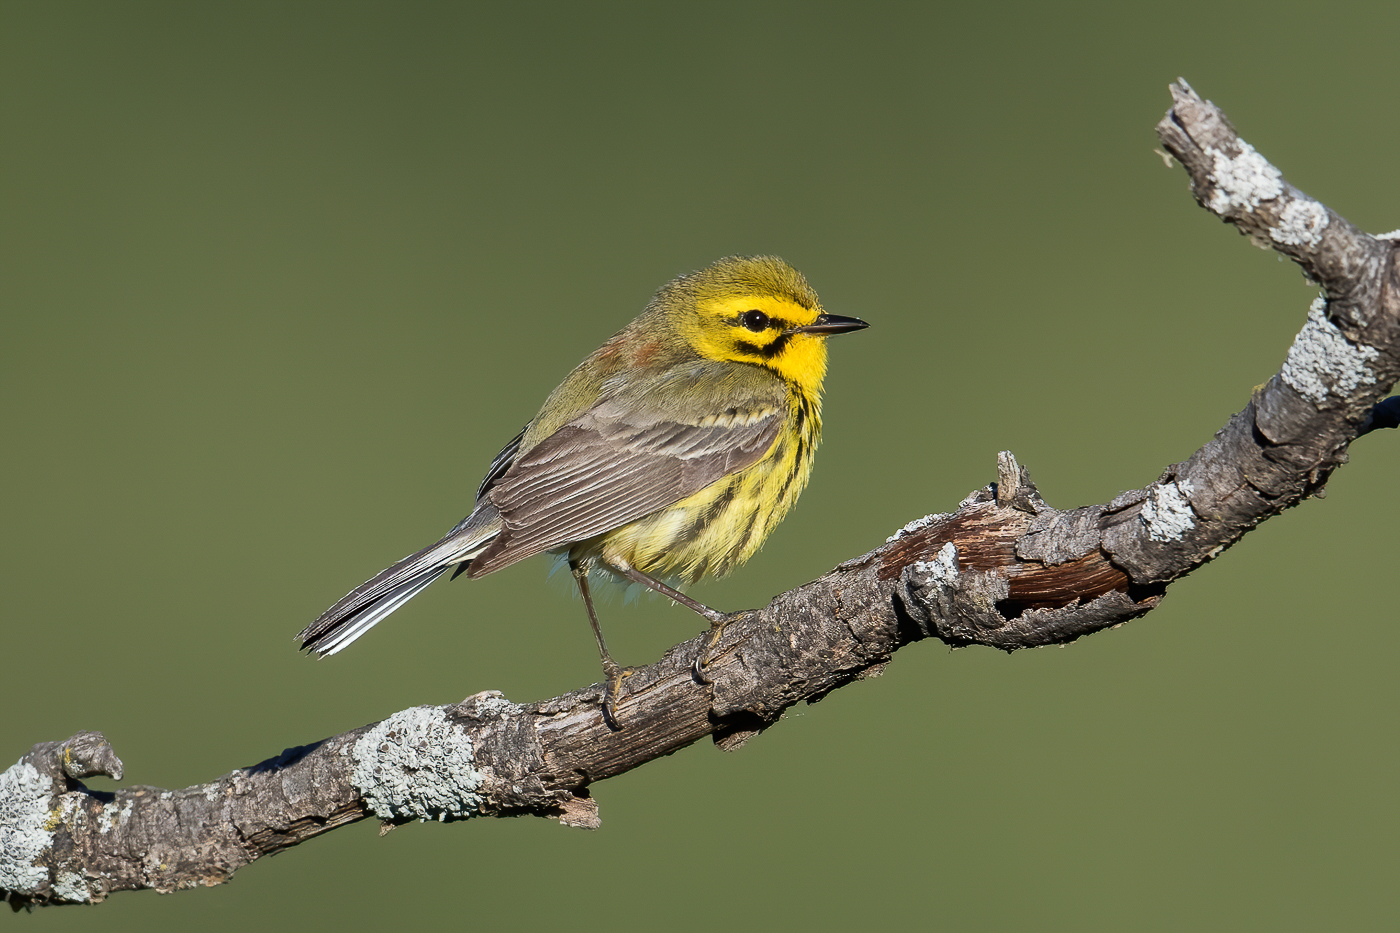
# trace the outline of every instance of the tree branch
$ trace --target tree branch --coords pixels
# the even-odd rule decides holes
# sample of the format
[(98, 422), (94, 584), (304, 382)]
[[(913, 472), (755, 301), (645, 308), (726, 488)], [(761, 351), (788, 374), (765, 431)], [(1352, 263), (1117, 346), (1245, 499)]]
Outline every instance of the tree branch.
[(589, 786), (709, 736), (722, 748), (736, 748), (800, 701), (814, 702), (845, 684), (877, 674), (899, 647), (932, 636), (952, 645), (984, 644), (1007, 650), (1065, 642), (1142, 615), (1158, 605), (1168, 585), (1219, 554), (1260, 523), (1311, 495), (1318, 495), (1356, 436), (1400, 421), (1400, 404), (1378, 402), (1400, 374), (1400, 241), (1369, 236), (1293, 187), (1238, 135), (1222, 113), (1182, 82), (1172, 87), (1174, 106), (1157, 127), (1164, 145), (1186, 167), (1197, 202), (1259, 243), (1289, 257), (1323, 288), (1281, 369), (1212, 439), (1184, 462), (1169, 465), (1157, 481), (1102, 504), (1062, 512), (1045, 505), (1026, 473), (1008, 453), (999, 457), (997, 482), (967, 497), (956, 512), (913, 521), (883, 545), (728, 625), (708, 667), (711, 684), (696, 683), (690, 667), (705, 635), (676, 646), (626, 679), (622, 731), (610, 730), (599, 712), (600, 685), (537, 703), (518, 705), (491, 691), (447, 707), (418, 707), (181, 791), (136, 786), (109, 793), (88, 790), (80, 780), (95, 773), (121, 779), (122, 765), (99, 732), (36, 746), (0, 778), (0, 892), (14, 907), (99, 901), (114, 891), (145, 888), (167, 891), (225, 881), (243, 864), (370, 815), (390, 826), (415, 819), (454, 820), (477, 816), (539, 815), (584, 828), (599, 825)]

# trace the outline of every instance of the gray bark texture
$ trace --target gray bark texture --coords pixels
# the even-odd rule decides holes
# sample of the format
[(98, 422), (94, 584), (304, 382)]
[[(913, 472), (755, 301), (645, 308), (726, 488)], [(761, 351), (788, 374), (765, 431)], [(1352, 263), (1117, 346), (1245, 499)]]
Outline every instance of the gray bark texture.
[(94, 774), (121, 778), (122, 764), (99, 732), (36, 746), (0, 777), (0, 893), (14, 908), (99, 901), (116, 891), (151, 888), (164, 892), (224, 882), (242, 865), (348, 823), (374, 816), (388, 826), (412, 820), (534, 814), (585, 828), (599, 825), (589, 786), (707, 737), (729, 750), (776, 722), (785, 709), (879, 672), (899, 647), (927, 638), (1012, 649), (1060, 643), (1139, 617), (1159, 605), (1168, 585), (1221, 553), (1262, 521), (1321, 491), (1356, 437), (1377, 427), (1394, 426), (1400, 402), (1380, 402), (1400, 373), (1400, 236), (1372, 237), (1296, 189), (1236, 133), (1222, 112), (1181, 83), (1171, 87), (1175, 104), (1156, 128), (1165, 147), (1187, 169), (1197, 202), (1256, 241), (1294, 260), (1322, 289), (1279, 372), (1208, 442), (1187, 459), (1167, 466), (1157, 481), (1106, 503), (1061, 512), (1047, 506), (1011, 454), (1000, 455), (997, 482), (967, 497), (956, 512), (914, 520), (886, 543), (762, 608), (736, 615), (714, 649), (706, 683), (695, 678), (691, 665), (708, 634), (681, 644), (625, 679), (620, 731), (604, 723), (599, 685), (524, 706), (487, 692), (450, 706), (414, 708), (182, 791), (136, 786), (105, 793), (88, 790), (81, 779)]

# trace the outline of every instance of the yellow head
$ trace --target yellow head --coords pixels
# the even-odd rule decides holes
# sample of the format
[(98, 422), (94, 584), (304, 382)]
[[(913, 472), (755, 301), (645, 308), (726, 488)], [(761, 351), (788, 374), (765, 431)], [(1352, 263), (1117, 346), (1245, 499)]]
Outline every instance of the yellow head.
[(810, 395), (819, 392), (826, 367), (825, 337), (867, 327), (864, 321), (824, 313), (816, 294), (799, 272), (776, 257), (727, 257), (698, 272), (678, 278), (660, 291), (651, 307), (675, 315), (673, 325), (698, 355), (712, 360), (748, 363), (765, 367)]

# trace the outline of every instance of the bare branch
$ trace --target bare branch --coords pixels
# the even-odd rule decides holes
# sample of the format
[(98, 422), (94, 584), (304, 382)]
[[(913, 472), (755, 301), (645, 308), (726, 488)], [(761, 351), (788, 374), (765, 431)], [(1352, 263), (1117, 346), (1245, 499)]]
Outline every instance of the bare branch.
[(526, 706), (489, 692), (448, 707), (419, 707), (182, 791), (135, 787), (99, 794), (79, 782), (94, 773), (121, 778), (122, 764), (98, 732), (37, 746), (0, 777), (0, 890), (12, 905), (94, 902), (117, 890), (152, 888), (163, 891), (220, 883), (247, 862), (370, 815), (389, 825), (416, 819), (455, 820), (478, 816), (538, 815), (585, 828), (599, 825), (589, 786), (709, 736), (722, 748), (736, 748), (799, 701), (815, 702), (837, 687), (877, 673), (902, 645), (933, 636), (953, 645), (983, 644), (1009, 650), (1068, 641), (1142, 615), (1158, 605), (1168, 585), (1213, 558), (1261, 522), (1320, 491), (1356, 436), (1398, 422), (1396, 401), (1376, 405), (1400, 373), (1400, 241), (1369, 236), (1295, 188), (1237, 134), (1223, 114), (1182, 82), (1172, 87), (1174, 105), (1157, 128), (1164, 145), (1187, 169), (1197, 201), (1254, 240), (1296, 261), (1323, 288), (1279, 373), (1205, 445), (1150, 484), (1102, 504), (1062, 512), (1047, 506), (1014, 456), (1000, 455), (997, 482), (969, 496), (956, 512), (913, 521), (882, 546), (732, 622), (712, 654), (707, 685), (695, 682), (691, 664), (706, 635), (674, 647), (661, 660), (628, 676), (620, 709), (623, 729), (611, 730), (599, 711), (600, 685)]

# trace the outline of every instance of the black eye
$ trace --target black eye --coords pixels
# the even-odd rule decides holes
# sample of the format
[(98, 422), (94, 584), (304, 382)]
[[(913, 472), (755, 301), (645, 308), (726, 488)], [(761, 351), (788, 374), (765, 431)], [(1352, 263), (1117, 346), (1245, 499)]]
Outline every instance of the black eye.
[(761, 311), (757, 310), (750, 310), (743, 313), (739, 316), (739, 321), (742, 326), (751, 331), (756, 332), (760, 332), (769, 328), (771, 323), (769, 317)]

